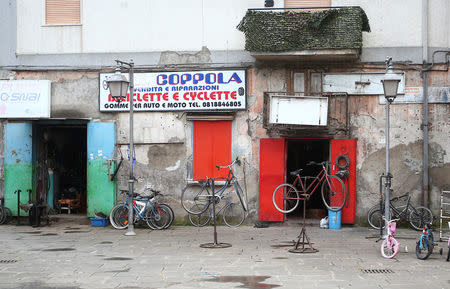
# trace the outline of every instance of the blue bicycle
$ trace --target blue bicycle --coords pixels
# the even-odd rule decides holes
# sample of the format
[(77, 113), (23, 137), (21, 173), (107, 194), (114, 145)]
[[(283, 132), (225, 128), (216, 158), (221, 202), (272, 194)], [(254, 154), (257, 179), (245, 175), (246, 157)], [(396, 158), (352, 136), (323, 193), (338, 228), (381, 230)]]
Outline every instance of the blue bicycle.
[(423, 228), (423, 230), (419, 240), (416, 245), (416, 255), (418, 259), (424, 260), (428, 258), (431, 255), (435, 245), (431, 225), (431, 223), (427, 223)]
[[(133, 195), (134, 223), (141, 221), (146, 222), (149, 228), (159, 230), (168, 228), (172, 224), (174, 217), (173, 211), (168, 204), (159, 203), (157, 196), (162, 195), (159, 191), (150, 189), (153, 195), (145, 196), (135, 193)], [(110, 221), (112, 226), (117, 229), (124, 229), (128, 227), (128, 216), (130, 196), (126, 190), (121, 193), (127, 193), (127, 198), (123, 204), (119, 204), (112, 208), (110, 215)]]

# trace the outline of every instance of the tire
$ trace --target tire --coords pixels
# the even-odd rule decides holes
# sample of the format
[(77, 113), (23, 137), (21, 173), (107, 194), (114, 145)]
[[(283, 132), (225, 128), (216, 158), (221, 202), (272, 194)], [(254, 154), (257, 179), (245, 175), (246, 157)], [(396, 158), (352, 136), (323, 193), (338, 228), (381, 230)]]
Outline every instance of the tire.
[(246, 217), (246, 213), (244, 209), (241, 204), (235, 203), (229, 203), (225, 208), (222, 214), (225, 224), (229, 227), (237, 227), (241, 225), (244, 221)]
[(9, 223), (12, 219), (12, 211), (7, 207), (2, 208), (4, 209), (5, 219), (3, 220), (3, 224), (5, 224)]
[[(342, 154), (337, 157), (335, 162), (339, 169), (342, 170), (347, 170), (349, 167), (350, 161), (349, 157), (345, 154)], [(342, 159), (346, 162), (344, 163), (341, 162)]]
[(322, 199), (324, 204), (328, 210), (336, 212), (341, 210), (344, 206), (346, 202), (347, 198), (347, 194), (345, 186), (342, 180), (336, 176), (332, 175), (325, 178), (322, 183), (321, 190)]
[(385, 222), (382, 218), (383, 214), (384, 213), (379, 210), (381, 209), (376, 209), (369, 213), (368, 218), (369, 225), (373, 228), (379, 230), (382, 225), (383, 230), (385, 227)]
[[(113, 227), (120, 230), (128, 227), (128, 207), (124, 207), (124, 204), (120, 204), (113, 207), (113, 208), (110, 212), (110, 222)], [(125, 219), (124, 219), (126, 216), (126, 222)]]
[(234, 185), (236, 192), (237, 195), (244, 211), (247, 212), (248, 210), (247, 204), (244, 199), (243, 192), (243, 191), (239, 183), (236, 181), (234, 184)]
[(168, 225), (169, 227), (172, 221), (173, 223), (173, 217), (170, 209), (167, 205), (163, 204), (156, 204), (154, 208), (152, 209), (148, 209), (146, 212), (146, 217), (150, 217), (146, 220), (146, 222), (149, 227), (149, 228), (154, 229), (161, 230), (167, 228)]
[(2, 208), (4, 207), (0, 207), (0, 224), (4, 224), (4, 223), (6, 219), (6, 213), (4, 209)]
[(409, 217), (409, 220), (410, 224), (414, 229), (419, 231), (422, 230), (426, 223), (427, 224), (431, 224), (433, 221), (433, 216), (431, 211), (427, 208), (422, 206), (418, 206), (411, 210)]
[(165, 206), (168, 210), (171, 216), (171, 219), (170, 220), (163, 229), (167, 229), (168, 228), (173, 224), (174, 218), (175, 217), (174, 214), (173, 209), (167, 204), (163, 203), (159, 204)]
[(390, 236), (387, 236), (383, 241), (381, 245), (381, 255), (385, 258), (391, 259), (395, 257), (399, 250), (399, 245), (398, 241), (394, 238)]
[[(297, 190), (292, 185), (288, 184), (280, 184), (274, 191), (272, 200), (274, 205), (276, 209), (282, 213), (289, 213), (295, 210), (297, 207), (299, 203), (299, 195)], [(278, 205), (282, 200), (282, 205)], [(280, 207), (283, 206), (283, 208)]]
[[(422, 235), (421, 234), (421, 238), (416, 244), (416, 255), (418, 259), (422, 260), (426, 260), (431, 254), (433, 250), (432, 240), (426, 236)], [(422, 247), (421, 245), (422, 242)]]
[(181, 204), (184, 209), (189, 213), (195, 215), (201, 214), (206, 211), (209, 207), (212, 195), (210, 188), (207, 186), (203, 186), (197, 183), (195, 184), (190, 184), (185, 187), (182, 192), (181, 197)]
[[(211, 220), (211, 216), (209, 210), (197, 215), (189, 214), (188, 215), (189, 220), (192, 225), (196, 227), (203, 227), (207, 225), (210, 221)], [(194, 209), (194, 211), (197, 211), (199, 209)]]

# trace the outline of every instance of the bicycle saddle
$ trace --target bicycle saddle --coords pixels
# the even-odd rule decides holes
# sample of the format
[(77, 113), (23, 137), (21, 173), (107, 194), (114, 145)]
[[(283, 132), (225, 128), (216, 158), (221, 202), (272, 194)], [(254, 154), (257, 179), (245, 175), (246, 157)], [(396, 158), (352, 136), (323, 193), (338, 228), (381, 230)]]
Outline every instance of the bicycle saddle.
[(290, 175), (294, 176), (294, 177), (300, 174), (300, 172), (304, 169), (300, 169), (290, 172)]

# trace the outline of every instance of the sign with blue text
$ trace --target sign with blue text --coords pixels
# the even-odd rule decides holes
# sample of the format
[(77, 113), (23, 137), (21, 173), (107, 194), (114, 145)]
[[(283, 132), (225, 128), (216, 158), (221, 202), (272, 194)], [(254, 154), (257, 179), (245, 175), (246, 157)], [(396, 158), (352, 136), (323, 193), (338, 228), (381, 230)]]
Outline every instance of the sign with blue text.
[(50, 113), (51, 87), (51, 82), (48, 80), (11, 80), (7, 81), (0, 81), (0, 118), (50, 118)]
[[(245, 70), (225, 70), (221, 71), (168, 72), (150, 73), (134, 73), (134, 86), (133, 99), (135, 111), (219, 111), (242, 110), (246, 108), (246, 87)], [(129, 111), (129, 94), (118, 102), (110, 96), (107, 80), (107, 78), (113, 74), (100, 74), (99, 80), (100, 84), (99, 103), (101, 112), (108, 112)], [(123, 74), (128, 78), (128, 73)]]

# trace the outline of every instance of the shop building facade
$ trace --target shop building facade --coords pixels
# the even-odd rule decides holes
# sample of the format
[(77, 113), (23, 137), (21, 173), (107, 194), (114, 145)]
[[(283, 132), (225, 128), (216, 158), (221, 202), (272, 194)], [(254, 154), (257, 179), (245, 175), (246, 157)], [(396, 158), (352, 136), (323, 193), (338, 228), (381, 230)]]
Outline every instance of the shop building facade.
[[(149, 187), (162, 191), (175, 211), (179, 224), (187, 220), (179, 202), (182, 189), (192, 180), (220, 175), (214, 165), (225, 165), (239, 156), (243, 165), (236, 168), (236, 174), (245, 188), (249, 209), (249, 221), (282, 221), (285, 217), (276, 212), (272, 204), (272, 192), (276, 184), (289, 180), (289, 171), (301, 168), (312, 174), (305, 165), (309, 161), (331, 161), (331, 172), (337, 172), (336, 159), (342, 155), (349, 158), (349, 176), (345, 182), (351, 195), (344, 213), (344, 223), (364, 223), (368, 209), (378, 201), (380, 176), (385, 170), (385, 104), (380, 80), (385, 71), (385, 56), (393, 57), (395, 71), (402, 78), (398, 96), (391, 107), (391, 162), (394, 196), (410, 191), (416, 203), (426, 202), (437, 213), (440, 191), (449, 188), (450, 163), (448, 138), (450, 134), (449, 105), (448, 99), (450, 78), (448, 70), (450, 41), (449, 2), (437, 0), (414, 0), (407, 6), (399, 0), (388, 6), (381, 1), (318, 1), (317, 6), (336, 6), (341, 11), (356, 9), (360, 21), (340, 26), (341, 33), (355, 36), (350, 47), (327, 46), (278, 51), (276, 45), (257, 51), (249, 43), (253, 37), (239, 25), (252, 13), (277, 13), (282, 10), (247, 10), (251, 8), (264, 8), (265, 1), (175, 1), (177, 5), (169, 6), (162, 1), (122, 1), (108, 6), (102, 1), (79, 1), (79, 16), (71, 19), (71, 23), (54, 23), (46, 13), (52, 1), (17, 0), (1, 2), (1, 29), (5, 39), (0, 46), (2, 55), (0, 66), (3, 109), (0, 128), (1, 192), (7, 205), (17, 214), (17, 190), (32, 190), (31, 199), (45, 198), (45, 202), (54, 204), (66, 194), (80, 198), (80, 212), (89, 216), (100, 211), (106, 213), (122, 196), (119, 190), (127, 188), (129, 115), (124, 107), (109, 100), (104, 84), (105, 76), (113, 72), (115, 59), (134, 61), (136, 78), (134, 126), (136, 191), (140, 192)], [(32, 91), (48, 101), (41, 112), (30, 114), (37, 108), (15, 103), (17, 111), (12, 112), (12, 94), (26, 94), (24, 87), (45, 86), (44, 90)], [(319, 200), (313, 198), (308, 205), (310, 217), (319, 217), (326, 213)], [(301, 7), (303, 1), (274, 1), (274, 8)], [(345, 15), (329, 13), (319, 25), (323, 29), (331, 19), (345, 19)], [(124, 160), (116, 178), (111, 178), (122, 156)], [(116, 22), (114, 16), (119, 14), (131, 20)], [(28, 194), (23, 192), (22, 202), (28, 202)], [(428, 122), (424, 123), (424, 107), (428, 114)], [(325, 43), (324, 39), (318, 38), (312, 42)], [(125, 39), (120, 41), (117, 33), (122, 33)], [(31, 95), (20, 100), (30, 102)], [(298, 210), (287, 217), (299, 215)], [(425, 94), (429, 102), (422, 102)]]

